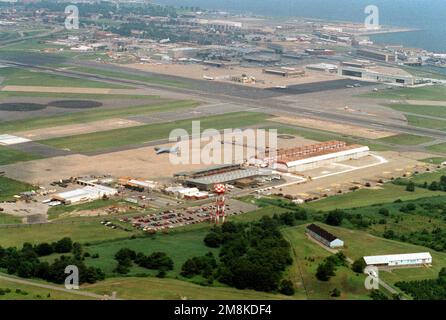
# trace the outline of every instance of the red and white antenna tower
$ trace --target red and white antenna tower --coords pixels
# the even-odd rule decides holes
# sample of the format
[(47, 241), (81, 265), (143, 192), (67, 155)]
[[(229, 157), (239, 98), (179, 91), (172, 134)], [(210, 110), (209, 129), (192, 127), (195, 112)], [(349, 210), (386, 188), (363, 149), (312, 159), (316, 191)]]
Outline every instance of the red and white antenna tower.
[(225, 217), (225, 197), (224, 195), (226, 191), (226, 189), (225, 185), (221, 184), (216, 184), (214, 187), (214, 191), (216, 194), (215, 210), (214, 214), (211, 218), (211, 223), (213, 219), (215, 223), (218, 224), (220, 223), (220, 218), (222, 223), (224, 223)]

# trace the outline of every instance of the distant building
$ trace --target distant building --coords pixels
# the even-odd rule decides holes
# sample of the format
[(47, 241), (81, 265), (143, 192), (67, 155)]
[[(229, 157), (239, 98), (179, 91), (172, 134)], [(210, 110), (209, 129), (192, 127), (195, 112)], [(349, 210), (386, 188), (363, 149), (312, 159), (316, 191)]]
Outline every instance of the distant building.
[(56, 194), (52, 197), (52, 200), (59, 201), (65, 204), (71, 204), (96, 200), (103, 198), (105, 196), (109, 197), (117, 194), (118, 192), (116, 189), (107, 187), (100, 185), (96, 185), (92, 186), (87, 186), (83, 188)]
[(343, 247), (344, 246), (344, 242), (340, 239), (334, 235), (322, 228), (314, 224), (311, 224), (307, 226), (306, 231), (309, 236), (328, 247), (333, 248)]
[(294, 148), (281, 150), (277, 151), (276, 157), (268, 157), (268, 155), (262, 160), (266, 163), (272, 164), (273, 168), (279, 171), (286, 172), (295, 172), (313, 169), (333, 163), (340, 162), (352, 159), (357, 159), (369, 155), (369, 149), (367, 146), (353, 145), (347, 145), (347, 143), (342, 141), (328, 141), (326, 142)]
[(320, 63), (316, 64), (310, 64), (305, 66), (305, 68), (309, 70), (316, 71), (331, 73), (336, 73), (338, 69), (338, 66), (334, 64), (323, 63)]
[(432, 265), (432, 255), (428, 252), (423, 252), (421, 253), (398, 254), (388, 255), (366, 256), (364, 258), (365, 263), (370, 266), (383, 267), (415, 266)]
[(353, 78), (357, 78), (366, 81), (381, 82), (388, 83), (405, 86), (411, 86), (417, 83), (416, 78), (409, 74), (405, 75), (396, 73), (386, 72), (377, 70), (373, 70), (366, 68), (351, 66), (341, 65), (338, 70), (338, 75)]
[(395, 54), (390, 53), (383, 51), (376, 50), (370, 49), (359, 49), (355, 52), (358, 56), (363, 57), (370, 59), (382, 61), (387, 62), (396, 62), (397, 59)]

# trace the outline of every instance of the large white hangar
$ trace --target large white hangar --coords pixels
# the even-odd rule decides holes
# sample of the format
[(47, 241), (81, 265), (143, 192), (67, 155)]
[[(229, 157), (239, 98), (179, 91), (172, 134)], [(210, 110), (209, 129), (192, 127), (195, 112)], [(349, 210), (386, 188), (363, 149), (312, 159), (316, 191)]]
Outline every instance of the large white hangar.
[(432, 255), (428, 252), (422, 252), (420, 253), (398, 254), (386, 255), (370, 256), (366, 256), (363, 258), (368, 266), (385, 267), (396, 267), (413, 266), (417, 266), (432, 265)]
[(286, 172), (296, 172), (309, 170), (313, 169), (334, 163), (360, 158), (369, 155), (370, 147), (357, 145), (347, 145), (347, 143), (342, 141), (330, 141), (322, 143), (284, 150), (279, 150), (276, 157), (273, 159), (267, 159), (268, 162), (272, 163), (273, 168), (279, 171)]

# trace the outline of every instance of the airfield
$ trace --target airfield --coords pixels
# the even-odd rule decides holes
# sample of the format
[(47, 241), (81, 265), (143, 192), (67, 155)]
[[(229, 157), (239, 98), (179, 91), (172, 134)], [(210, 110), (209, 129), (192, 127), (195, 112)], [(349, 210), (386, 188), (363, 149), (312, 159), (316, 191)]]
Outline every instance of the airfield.
[[(0, 134), (16, 138), (18, 143), (0, 144), (0, 171), (5, 177), (59, 192), (68, 190), (51, 184), (64, 179), (89, 176), (132, 177), (168, 186), (173, 183), (173, 175), (179, 172), (209, 168), (208, 164), (170, 164), (169, 154), (156, 155), (154, 147), (172, 147), (167, 137), (173, 128), (190, 129), (190, 120), (201, 120), (202, 129), (211, 128), (221, 130), (228, 128), (277, 129), (279, 133), (279, 148), (293, 148), (334, 140), (369, 146), (371, 151), (369, 156), (356, 160), (349, 160), (294, 174), (283, 174), (282, 180), (269, 187), (238, 189), (228, 195), (232, 210), (244, 212), (230, 215), (231, 221), (252, 221), (262, 216), (285, 212), (283, 208), (272, 206), (262, 208), (251, 200), (258, 196), (273, 197), (279, 195), (294, 199), (309, 199), (305, 206), (317, 208), (333, 208), (332, 201), (336, 200), (336, 206), (349, 208), (386, 202), (389, 207), (397, 199), (407, 200), (442, 194), (420, 189), (410, 194), (401, 187), (388, 182), (399, 177), (409, 177), (437, 170), (439, 165), (428, 160), (446, 157), (443, 151), (434, 151), (431, 147), (446, 142), (441, 124), (437, 128), (418, 126), (408, 120), (405, 112), (387, 105), (406, 102), (406, 97), (398, 97), (398, 89), (388, 90), (375, 84), (365, 84), (357, 88), (347, 88), (353, 81), (344, 79), (325, 82), (298, 84), (286, 89), (265, 89), (226, 83), (218, 83), (178, 76), (160, 75), (164, 81), (171, 81), (169, 85), (126, 79), (132, 73), (151, 78), (153, 73), (86, 62), (83, 66), (99, 70), (96, 75), (76, 72), (74, 67), (62, 68), (44, 64), (35, 69), (31, 78), (51, 74), (66, 79), (60, 88), (51, 82), (27, 86), (25, 81), (21, 86), (0, 85), (0, 105), (21, 106), (22, 111), (1, 109)], [(123, 216), (147, 215), (169, 210), (200, 209), (211, 200), (190, 202), (156, 194), (153, 200), (139, 201), (150, 205), (143, 209), (117, 199), (100, 203), (94, 202), (60, 209), (30, 202), (8, 203), (4, 207), (7, 213), (2, 230), (2, 245), (20, 245), (25, 241), (55, 241), (63, 236), (70, 236), (75, 241), (92, 243), (89, 252), (100, 253), (101, 260), (85, 259), (89, 265), (99, 265), (109, 275), (113, 274), (115, 246), (128, 246), (139, 250), (154, 246), (174, 257), (176, 269), (170, 272), (165, 280), (151, 277), (134, 280), (138, 270), (132, 270), (129, 278), (111, 278), (97, 284), (83, 286), (83, 291), (103, 295), (115, 290), (123, 298), (177, 298), (184, 296), (203, 299), (202, 287), (192, 283), (175, 279), (184, 260), (192, 254), (202, 255), (209, 251), (202, 240), (210, 226), (197, 218), (192, 225), (179, 226), (168, 235), (157, 234), (155, 240), (147, 238), (128, 239), (140, 231), (118, 221)], [(329, 253), (316, 244), (305, 240), (304, 227), (299, 225), (282, 231), (295, 250), (294, 263), (289, 275), (296, 287), (295, 299), (327, 298), (332, 286), (314, 281), (314, 269)], [(349, 241), (348, 256), (354, 259), (362, 255), (361, 241), (368, 238), (367, 252), (373, 254), (427, 250), (423, 247), (381, 238), (384, 226), (375, 225), (366, 231), (327, 227)], [(355, 275), (344, 267), (333, 281), (343, 292), (342, 299), (352, 299), (368, 295), (360, 287), (364, 277)], [(416, 269), (413, 273), (395, 272), (384, 276), (391, 285), (402, 279), (414, 279), (425, 276), (434, 277), (445, 257), (443, 253), (434, 252), (437, 263), (432, 269)], [(287, 297), (225, 288), (210, 287), (208, 292), (215, 298), (227, 297), (280, 298)], [(429, 218), (411, 216), (400, 223), (402, 230), (414, 230)], [(71, 93), (66, 83), (70, 81), (88, 80), (82, 93), (76, 88)], [(100, 223), (105, 219), (130, 230), (108, 228)], [(155, 290), (148, 295), (133, 289), (151, 285)], [(105, 70), (123, 70), (121, 77), (101, 74)], [(422, 103), (438, 107), (438, 103), (423, 97)], [(140, 197), (137, 192), (127, 191), (124, 197)], [(307, 251), (315, 258), (314, 262), (305, 259)], [(389, 218), (388, 226), (400, 227)], [(376, 86), (382, 90), (375, 96), (373, 90)], [(48, 217), (38, 215), (48, 209)], [(49, 197), (38, 195), (39, 202)], [(444, 223), (433, 219), (433, 223)]]

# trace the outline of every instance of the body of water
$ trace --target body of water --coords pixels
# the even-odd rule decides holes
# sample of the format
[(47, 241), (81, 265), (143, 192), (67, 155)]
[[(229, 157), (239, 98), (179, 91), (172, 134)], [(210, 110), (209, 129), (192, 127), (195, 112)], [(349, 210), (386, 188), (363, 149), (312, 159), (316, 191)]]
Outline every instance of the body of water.
[(446, 0), (155, 0), (156, 3), (180, 6), (198, 6), (202, 8), (235, 12), (250, 13), (269, 16), (296, 17), (303, 17), (341, 21), (363, 22), (366, 16), (364, 10), (367, 5), (376, 5), (380, 11), (380, 24), (403, 27), (420, 29), (420, 31), (405, 33), (396, 33), (371, 36), (372, 40), (382, 43), (402, 44), (406, 46), (422, 48), (432, 51), (446, 53)]

